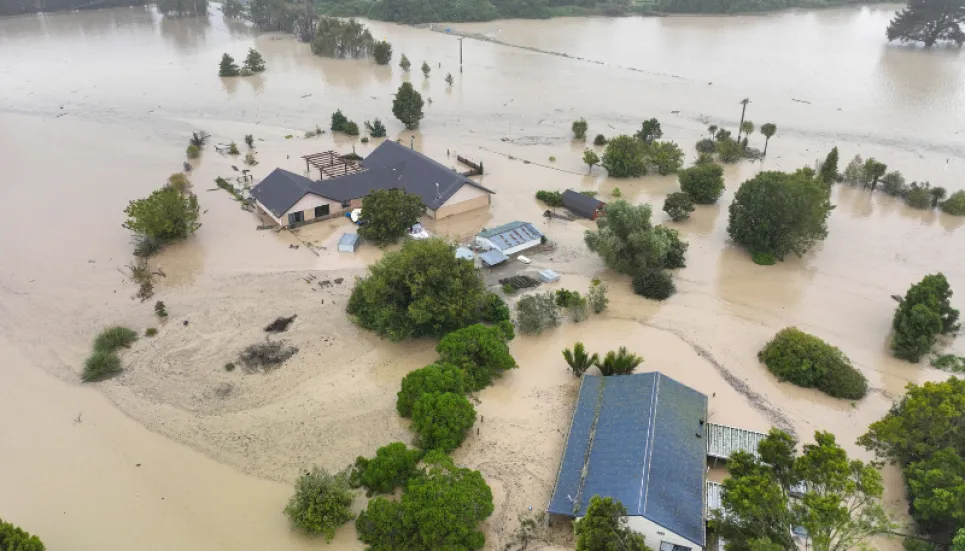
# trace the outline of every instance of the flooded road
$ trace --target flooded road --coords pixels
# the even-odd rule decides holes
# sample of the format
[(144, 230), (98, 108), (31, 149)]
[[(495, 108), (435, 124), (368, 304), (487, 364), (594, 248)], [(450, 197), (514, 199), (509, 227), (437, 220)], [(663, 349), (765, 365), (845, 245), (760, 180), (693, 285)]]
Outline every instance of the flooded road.
[[(943, 271), (961, 296), (965, 291), (962, 218), (910, 209), (888, 197), (839, 185), (827, 240), (808, 255), (769, 267), (758, 266), (726, 239), (727, 207), (738, 185), (761, 169), (791, 169), (811, 164), (837, 144), (843, 165), (854, 155), (873, 156), (909, 178), (956, 190), (965, 188), (965, 54), (888, 46), (882, 35), (893, 10), (877, 7), (745, 17), (603, 18), (454, 24), (451, 31), (481, 37), (464, 39), (464, 71), (458, 72), (458, 41), (444, 32), (371, 22), (372, 32), (419, 65), (424, 58), (433, 69), (429, 79), (365, 61), (320, 59), (287, 36), (263, 35), (223, 18), (167, 20), (142, 7), (0, 19), (0, 199), (6, 207), (0, 226), (0, 421), (0, 516), (40, 535), (51, 550), (302, 549), (319, 543), (291, 534), (281, 513), (293, 478), (313, 462), (335, 470), (389, 442), (411, 438), (393, 405), (402, 375), (435, 359), (431, 341), (392, 345), (357, 330), (342, 314), (351, 279), (381, 253), (370, 246), (351, 257), (334, 252), (344, 219), (308, 226), (294, 235), (255, 230), (258, 220), (212, 184), (216, 176), (233, 176), (238, 160), (207, 149), (190, 175), (204, 215), (196, 237), (167, 249), (153, 262), (165, 271), (156, 292), (172, 314), (155, 339), (143, 339), (124, 355), (125, 374), (90, 389), (76, 380), (92, 336), (104, 325), (156, 326), (151, 304), (131, 300), (136, 288), (120, 272), (132, 257), (122, 209), (180, 169), (189, 132), (203, 127), (217, 144), (256, 136), (256, 181), (278, 166), (302, 173), (301, 155), (335, 148), (365, 155), (375, 146), (331, 135), (305, 140), (304, 131), (327, 124), (336, 108), (358, 123), (380, 117), (395, 137), (440, 160), (455, 152), (486, 164), (485, 184), (496, 191), (492, 210), (427, 224), (432, 232), (461, 240), (483, 227), (516, 219), (533, 220), (559, 247), (533, 261), (564, 274), (563, 285), (582, 290), (597, 276), (611, 285), (611, 309), (600, 317), (511, 343), (520, 367), (479, 395), (480, 428), (455, 455), (458, 461), (481, 470), (495, 490), (497, 510), (487, 524), (489, 549), (502, 545), (523, 509), (544, 507), (552, 488), (578, 382), (568, 375), (558, 350), (580, 338), (594, 351), (626, 345), (647, 359), (642, 368), (660, 370), (711, 395), (712, 421), (763, 430), (777, 424), (806, 439), (815, 429), (831, 430), (857, 455), (854, 439), (886, 411), (908, 382), (944, 378), (940, 371), (891, 359), (886, 347), (895, 295), (928, 273)], [(591, 135), (634, 132), (644, 118), (659, 117), (665, 134), (689, 152), (710, 123), (734, 128), (743, 96), (751, 98), (747, 119), (779, 126), (765, 162), (726, 166), (727, 190), (718, 205), (698, 207), (691, 220), (675, 225), (690, 243), (686, 267), (676, 274), (678, 294), (663, 304), (630, 295), (627, 278), (607, 271), (581, 242), (587, 222), (547, 222), (533, 196), (537, 189), (585, 189), (657, 206), (678, 188), (674, 176), (614, 181), (580, 163), (584, 144), (570, 140), (570, 122), (584, 116)], [(777, 382), (755, 359), (762, 345), (786, 325), (796, 325), (842, 348), (867, 377), (874, 392), (855, 405)], [(298, 312), (289, 337), (301, 350), (284, 368), (264, 376), (225, 372), (221, 366), (260, 335), (267, 320)], [(419, 132), (407, 133), (391, 115), (391, 95), (406, 77), (431, 100)], [(263, 53), (269, 70), (256, 78), (222, 79), (215, 75), (222, 52), (242, 59), (250, 46)], [(888, 507), (898, 516), (904, 510), (900, 478), (888, 471)], [(362, 549), (347, 525), (332, 548)], [(305, 280), (311, 275), (347, 282), (324, 290)], [(314, 255), (304, 244), (327, 246)]]

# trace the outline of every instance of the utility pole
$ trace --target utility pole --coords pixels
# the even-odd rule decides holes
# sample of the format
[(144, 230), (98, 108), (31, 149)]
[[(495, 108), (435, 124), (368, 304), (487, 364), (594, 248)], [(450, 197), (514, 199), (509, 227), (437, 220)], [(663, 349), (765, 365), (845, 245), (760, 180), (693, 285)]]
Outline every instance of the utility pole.
[(458, 37), (459, 45), (459, 53), (460, 69), (460, 73), (464, 72), (463, 71), (463, 37)]

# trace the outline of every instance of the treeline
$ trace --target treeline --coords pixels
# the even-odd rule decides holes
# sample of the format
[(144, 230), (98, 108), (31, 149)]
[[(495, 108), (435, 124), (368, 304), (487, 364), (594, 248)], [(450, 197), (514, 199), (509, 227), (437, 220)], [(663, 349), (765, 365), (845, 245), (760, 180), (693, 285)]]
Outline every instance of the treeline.
[(0, 16), (42, 12), (67, 11), (86, 9), (95, 9), (148, 4), (148, 0), (7, 0), (0, 3)]

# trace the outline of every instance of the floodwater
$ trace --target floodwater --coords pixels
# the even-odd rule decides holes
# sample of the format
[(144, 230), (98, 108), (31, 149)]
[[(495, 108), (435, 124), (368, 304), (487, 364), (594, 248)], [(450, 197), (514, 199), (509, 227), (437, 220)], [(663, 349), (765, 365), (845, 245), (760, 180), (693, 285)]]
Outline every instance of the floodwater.
[[(156, 290), (172, 314), (155, 339), (143, 339), (124, 355), (125, 374), (91, 388), (76, 382), (93, 333), (108, 323), (154, 326), (151, 304), (133, 300), (134, 286), (120, 273), (132, 257), (122, 209), (180, 169), (189, 132), (203, 127), (220, 144), (254, 133), (259, 164), (251, 170), (256, 181), (277, 166), (303, 172), (300, 155), (336, 148), (365, 154), (375, 146), (339, 137), (302, 138), (338, 108), (358, 123), (380, 117), (395, 137), (440, 160), (458, 153), (486, 164), (485, 184), (496, 191), (492, 210), (427, 224), (431, 231), (460, 241), (482, 227), (519, 218), (534, 221), (559, 245), (554, 252), (534, 256), (534, 264), (563, 273), (562, 285), (580, 289), (599, 276), (611, 286), (611, 309), (604, 315), (511, 343), (520, 367), (479, 395), (480, 428), (456, 454), (457, 461), (481, 470), (495, 490), (496, 512), (486, 525), (490, 549), (506, 541), (521, 510), (544, 507), (552, 487), (579, 382), (569, 376), (557, 351), (579, 339), (598, 352), (624, 345), (645, 357), (644, 369), (658, 369), (710, 395), (711, 421), (763, 430), (775, 424), (806, 438), (815, 430), (831, 430), (855, 454), (867, 457), (853, 442), (909, 383), (945, 377), (933, 368), (896, 361), (887, 354), (892, 299), (925, 274), (943, 270), (955, 289), (965, 289), (964, 219), (910, 209), (886, 196), (838, 186), (827, 240), (807, 255), (770, 267), (756, 266), (726, 238), (727, 207), (739, 183), (763, 168), (789, 170), (809, 164), (837, 144), (844, 165), (853, 155), (873, 156), (909, 178), (956, 190), (965, 188), (965, 53), (887, 46), (883, 34), (893, 6), (749, 16), (503, 21), (448, 26), (463, 35), (464, 71), (459, 72), (459, 42), (443, 30), (370, 23), (375, 37), (385, 37), (417, 67), (424, 58), (433, 69), (429, 79), (365, 61), (320, 59), (287, 36), (263, 34), (221, 18), (167, 20), (142, 7), (0, 19), (0, 202), (0, 259), (0, 516), (40, 535), (51, 550), (306, 549), (319, 544), (289, 531), (282, 513), (293, 477), (314, 462), (334, 470), (410, 433), (393, 409), (400, 377), (434, 359), (433, 342), (391, 345), (355, 329), (342, 314), (351, 279), (381, 253), (367, 246), (353, 256), (336, 253), (333, 244), (348, 223), (337, 219), (290, 233), (255, 230), (258, 220), (213, 185), (215, 176), (236, 176), (242, 162), (207, 149), (191, 175), (203, 211), (201, 231), (151, 261), (165, 273)], [(667, 137), (690, 151), (709, 123), (734, 128), (743, 97), (751, 98), (747, 119), (778, 124), (766, 161), (725, 167), (728, 189), (718, 206), (700, 206), (689, 221), (675, 225), (690, 243), (687, 266), (676, 274), (678, 294), (661, 304), (631, 295), (626, 278), (606, 271), (581, 243), (588, 222), (545, 222), (534, 191), (572, 187), (658, 206), (677, 186), (675, 178), (654, 176), (618, 182), (580, 164), (584, 144), (569, 139), (570, 122), (584, 116), (593, 135), (633, 132), (644, 118), (659, 117)], [(756, 352), (778, 329), (793, 324), (841, 347), (868, 377), (874, 392), (854, 405), (775, 381), (756, 360)], [(300, 314), (288, 337), (301, 350), (285, 367), (268, 374), (227, 373), (222, 369), (275, 315)], [(391, 95), (405, 77), (432, 100), (420, 130), (411, 134), (391, 117)], [(254, 78), (220, 79), (215, 75), (222, 52), (242, 59), (250, 46), (264, 54), (269, 71)], [(887, 468), (888, 506), (900, 518), (904, 508), (900, 478)], [(361, 549), (349, 525), (340, 531), (332, 549)], [(566, 548), (564, 537), (549, 541), (546, 548)], [(338, 278), (346, 283), (323, 288), (315, 283)]]

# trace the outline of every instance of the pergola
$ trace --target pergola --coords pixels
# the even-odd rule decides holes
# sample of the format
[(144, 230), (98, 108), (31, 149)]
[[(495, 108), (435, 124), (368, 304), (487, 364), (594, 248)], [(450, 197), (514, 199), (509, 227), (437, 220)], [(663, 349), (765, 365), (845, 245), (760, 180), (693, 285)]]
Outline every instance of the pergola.
[(320, 179), (325, 179), (326, 176), (331, 179), (363, 171), (365, 169), (354, 161), (345, 159), (335, 151), (327, 151), (325, 152), (306, 155), (302, 157), (306, 162), (306, 169), (309, 170), (312, 166), (319, 170)]

